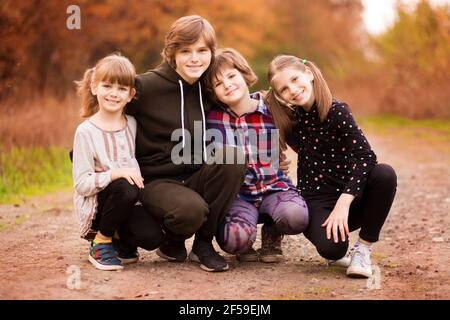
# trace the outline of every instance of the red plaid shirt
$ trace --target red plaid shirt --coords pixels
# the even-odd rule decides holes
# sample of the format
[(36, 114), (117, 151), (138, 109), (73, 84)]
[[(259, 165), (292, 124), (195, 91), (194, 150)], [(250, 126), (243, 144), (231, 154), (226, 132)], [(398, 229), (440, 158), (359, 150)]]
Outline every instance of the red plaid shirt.
[(225, 110), (213, 110), (209, 112), (207, 119), (207, 125), (208, 129), (217, 129), (221, 132), (224, 144), (242, 148), (246, 156), (247, 164), (245, 179), (239, 193), (239, 197), (247, 201), (254, 202), (258, 202), (262, 201), (263, 196), (271, 192), (292, 189), (296, 189), (289, 178), (279, 169), (279, 157), (274, 161), (270, 161), (272, 154), (275, 156), (279, 153), (279, 146), (278, 131), (274, 135), (276, 129), (271, 115), (262, 98), (261, 94), (257, 92), (250, 97), (259, 101), (257, 108), (255, 112), (245, 114), (239, 117), (229, 108)]

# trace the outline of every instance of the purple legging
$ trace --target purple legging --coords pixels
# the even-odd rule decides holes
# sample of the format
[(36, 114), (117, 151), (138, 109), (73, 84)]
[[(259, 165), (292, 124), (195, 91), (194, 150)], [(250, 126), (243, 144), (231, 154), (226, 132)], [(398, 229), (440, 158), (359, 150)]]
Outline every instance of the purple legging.
[(298, 234), (303, 232), (306, 228), (308, 224), (308, 211), (307, 206), (303, 198), (295, 190), (273, 192), (264, 197), (261, 203), (258, 207), (251, 203), (241, 199), (235, 199), (219, 230), (217, 241), (221, 248), (225, 251), (232, 254), (240, 253), (244, 252), (250, 248), (256, 240), (257, 230), (257, 225), (260, 215), (268, 215), (275, 224), (275, 230), (280, 234)]

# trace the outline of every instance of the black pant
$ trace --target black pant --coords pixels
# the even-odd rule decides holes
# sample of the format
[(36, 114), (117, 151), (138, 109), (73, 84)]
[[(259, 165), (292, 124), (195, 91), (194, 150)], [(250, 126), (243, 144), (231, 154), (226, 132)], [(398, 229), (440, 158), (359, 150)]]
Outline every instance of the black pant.
[[(380, 232), (389, 212), (395, 196), (397, 184), (397, 178), (393, 168), (385, 164), (378, 164), (370, 171), (366, 185), (361, 198), (355, 198), (350, 207), (348, 220), (349, 230), (352, 231), (361, 228), (359, 235), (361, 239), (370, 242), (374, 242), (378, 241)], [(333, 238), (329, 239), (326, 238), (326, 228), (321, 226), (329, 216), (341, 194), (340, 193), (330, 194), (319, 194), (305, 193), (303, 195), (307, 203), (309, 211), (309, 225), (304, 234), (315, 246), (319, 254), (323, 257), (330, 260), (337, 260), (345, 256), (348, 249), (348, 240), (343, 242), (339, 235), (338, 243), (334, 242)]]
[(125, 179), (121, 178), (112, 182), (103, 190), (98, 195), (98, 200), (97, 215), (93, 225), (93, 229), (97, 229), (105, 236), (112, 237), (117, 229), (120, 238), (126, 245), (134, 247), (140, 247), (147, 250), (153, 250), (159, 247), (163, 239), (164, 234), (159, 223), (141, 206), (134, 204), (139, 200), (140, 192), (136, 185), (132, 185)]
[[(205, 164), (197, 171), (184, 181), (179, 181), (168, 179), (159, 179), (146, 184), (142, 196), (142, 202), (145, 208), (159, 221), (164, 225), (168, 238), (175, 240), (181, 240), (189, 238), (194, 234), (199, 238), (209, 241), (213, 239), (232, 202), (235, 198), (243, 182), (246, 168), (245, 164), (234, 164)], [(224, 153), (225, 157), (227, 152), (234, 152), (234, 149), (228, 149)]]

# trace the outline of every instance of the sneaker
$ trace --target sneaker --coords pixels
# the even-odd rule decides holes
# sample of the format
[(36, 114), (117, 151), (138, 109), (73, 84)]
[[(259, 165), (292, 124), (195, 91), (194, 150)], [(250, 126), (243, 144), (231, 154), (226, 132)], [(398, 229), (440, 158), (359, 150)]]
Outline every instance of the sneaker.
[(351, 263), (347, 269), (346, 274), (350, 277), (365, 278), (369, 278), (372, 274), (371, 260), (370, 258), (371, 252), (371, 248), (365, 245), (360, 245), (356, 247), (351, 257)]
[(115, 270), (119, 270), (123, 269), (123, 267), (120, 260), (118, 259), (117, 254), (112, 244), (113, 243), (106, 243), (96, 244), (92, 241), (89, 256), (89, 260), (97, 269), (110, 271)]
[(351, 262), (351, 258), (352, 254), (355, 249), (355, 247), (352, 247), (347, 253), (344, 257), (338, 260), (327, 260), (328, 267), (329, 266), (337, 266), (341, 267), (348, 268)]
[(179, 240), (166, 239), (161, 246), (157, 249), (156, 253), (158, 256), (171, 262), (184, 262), (187, 257), (187, 251), (185, 247), (184, 240), (178, 241)]
[(217, 252), (215, 250), (211, 242), (209, 242), (198, 240), (194, 240), (193, 246), (188, 258), (192, 261), (200, 263), (200, 267), (204, 270), (210, 272), (216, 272), (225, 271), (229, 269), (229, 267), (225, 259)]
[(259, 255), (257, 251), (252, 247), (251, 246), (248, 250), (242, 253), (236, 254), (236, 259), (241, 262), (257, 262), (259, 259)]
[(121, 261), (123, 265), (130, 264), (138, 262), (139, 258), (139, 254), (137, 248), (138, 247), (131, 246), (125, 243), (119, 239), (113, 238), (112, 243), (114, 247), (118, 254), (118, 257)]
[(262, 228), (261, 239), (262, 237), (262, 242), (261, 247), (258, 251), (259, 255), (259, 261), (267, 263), (275, 263), (283, 261), (284, 259), (283, 253), (281, 247), (281, 243), (284, 235), (279, 235), (274, 232), (272, 228), (264, 224)]

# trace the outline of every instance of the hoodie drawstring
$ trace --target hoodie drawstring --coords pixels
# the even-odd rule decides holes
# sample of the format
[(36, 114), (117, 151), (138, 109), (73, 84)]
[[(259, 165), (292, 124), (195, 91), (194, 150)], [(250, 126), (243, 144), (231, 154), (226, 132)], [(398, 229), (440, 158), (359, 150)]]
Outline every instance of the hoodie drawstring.
[[(203, 158), (205, 162), (207, 161), (206, 146), (206, 124), (204, 108), (202, 98), (202, 91), (200, 82), (198, 82), (199, 92), (199, 96), (200, 104), (202, 115), (202, 127), (203, 131), (202, 136), (203, 154)], [(181, 94), (181, 113), (182, 135), (182, 146), (184, 149), (185, 145), (185, 135), (184, 114), (184, 96), (183, 85), (181, 80), (178, 80), (180, 88)]]
[(203, 134), (202, 138), (203, 146), (203, 155), (205, 163), (207, 161), (206, 146), (206, 124), (205, 115), (202, 98), (202, 91), (200, 82), (198, 82), (199, 92), (199, 97), (202, 115)]
[(184, 115), (184, 98), (183, 85), (181, 80), (178, 80), (179, 84), (181, 93), (181, 114), (182, 132), (182, 146), (184, 149), (185, 145), (185, 140)]

